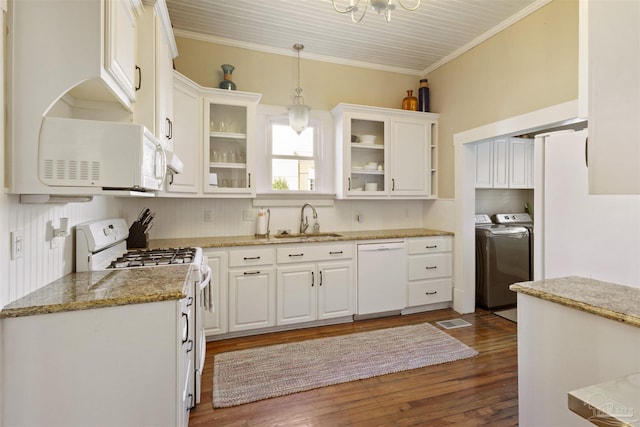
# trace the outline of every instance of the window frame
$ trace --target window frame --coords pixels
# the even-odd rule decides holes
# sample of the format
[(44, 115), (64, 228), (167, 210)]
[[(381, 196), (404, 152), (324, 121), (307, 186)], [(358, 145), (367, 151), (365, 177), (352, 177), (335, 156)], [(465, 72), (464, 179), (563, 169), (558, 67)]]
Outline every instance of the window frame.
[[(258, 130), (256, 140), (256, 153), (257, 159), (256, 166), (257, 172), (256, 197), (267, 197), (273, 199), (282, 198), (289, 199), (293, 198), (314, 199), (335, 199), (335, 190), (333, 186), (334, 178), (334, 156), (333, 119), (329, 111), (314, 110), (310, 112), (309, 126), (314, 126), (314, 140), (313, 157), (304, 157), (304, 159), (313, 159), (315, 171), (315, 190), (273, 190), (272, 185), (272, 145), (271, 136), (273, 124), (288, 124), (288, 115), (286, 111), (286, 107), (280, 106), (259, 105), (257, 121)], [(279, 155), (275, 158), (284, 158)]]

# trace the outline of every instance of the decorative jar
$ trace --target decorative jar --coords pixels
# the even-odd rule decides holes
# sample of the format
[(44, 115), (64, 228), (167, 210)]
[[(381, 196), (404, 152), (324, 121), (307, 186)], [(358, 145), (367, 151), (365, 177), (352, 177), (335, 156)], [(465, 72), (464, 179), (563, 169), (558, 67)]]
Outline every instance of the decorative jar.
[(407, 95), (403, 100), (402, 105), (402, 109), (406, 110), (417, 111), (418, 107), (418, 102), (417, 98), (413, 95), (413, 90), (409, 90), (407, 91)]
[(219, 88), (223, 89), (232, 90), (236, 90), (236, 84), (232, 80), (232, 74), (235, 68), (233, 65), (227, 64), (223, 64), (221, 67), (223, 71), (224, 75), (223, 80), (219, 84)]

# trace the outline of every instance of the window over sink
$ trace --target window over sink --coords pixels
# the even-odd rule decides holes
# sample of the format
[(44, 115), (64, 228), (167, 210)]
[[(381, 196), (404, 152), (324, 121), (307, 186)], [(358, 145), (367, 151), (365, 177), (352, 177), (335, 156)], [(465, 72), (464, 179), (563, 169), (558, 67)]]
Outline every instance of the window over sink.
[(317, 144), (316, 131), (315, 126), (308, 126), (299, 136), (288, 124), (277, 121), (271, 121), (269, 127), (268, 136), (271, 158), (271, 189), (275, 191), (315, 191), (316, 148)]
[(308, 127), (299, 135), (290, 128), (286, 108), (279, 106), (259, 105), (257, 117), (258, 124), (257, 129), (258, 177), (257, 192), (258, 196), (289, 199), (293, 197), (316, 198), (334, 198), (333, 179), (333, 121), (329, 111), (311, 110)]

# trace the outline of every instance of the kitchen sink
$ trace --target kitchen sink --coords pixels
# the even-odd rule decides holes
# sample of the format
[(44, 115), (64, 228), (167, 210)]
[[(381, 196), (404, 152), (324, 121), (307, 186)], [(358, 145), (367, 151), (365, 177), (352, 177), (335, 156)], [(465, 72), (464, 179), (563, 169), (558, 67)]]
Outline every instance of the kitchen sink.
[(335, 233), (288, 233), (284, 234), (279, 234), (273, 235), (274, 238), (279, 239), (298, 239), (302, 240), (311, 239), (325, 238), (332, 237), (342, 237), (342, 235)]

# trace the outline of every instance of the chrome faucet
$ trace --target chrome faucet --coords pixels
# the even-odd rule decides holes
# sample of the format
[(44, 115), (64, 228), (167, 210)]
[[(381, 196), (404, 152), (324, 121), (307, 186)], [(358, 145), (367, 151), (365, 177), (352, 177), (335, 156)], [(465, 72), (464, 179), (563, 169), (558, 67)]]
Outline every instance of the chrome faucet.
[(310, 207), (312, 210), (314, 222), (313, 228), (313, 232), (315, 233), (319, 232), (320, 228), (319, 222), (317, 221), (318, 215), (317, 217), (317, 212), (313, 205), (307, 202), (302, 206), (301, 210), (300, 233), (303, 234), (305, 233), (309, 226), (308, 217), (304, 217), (304, 211), (306, 207)]

